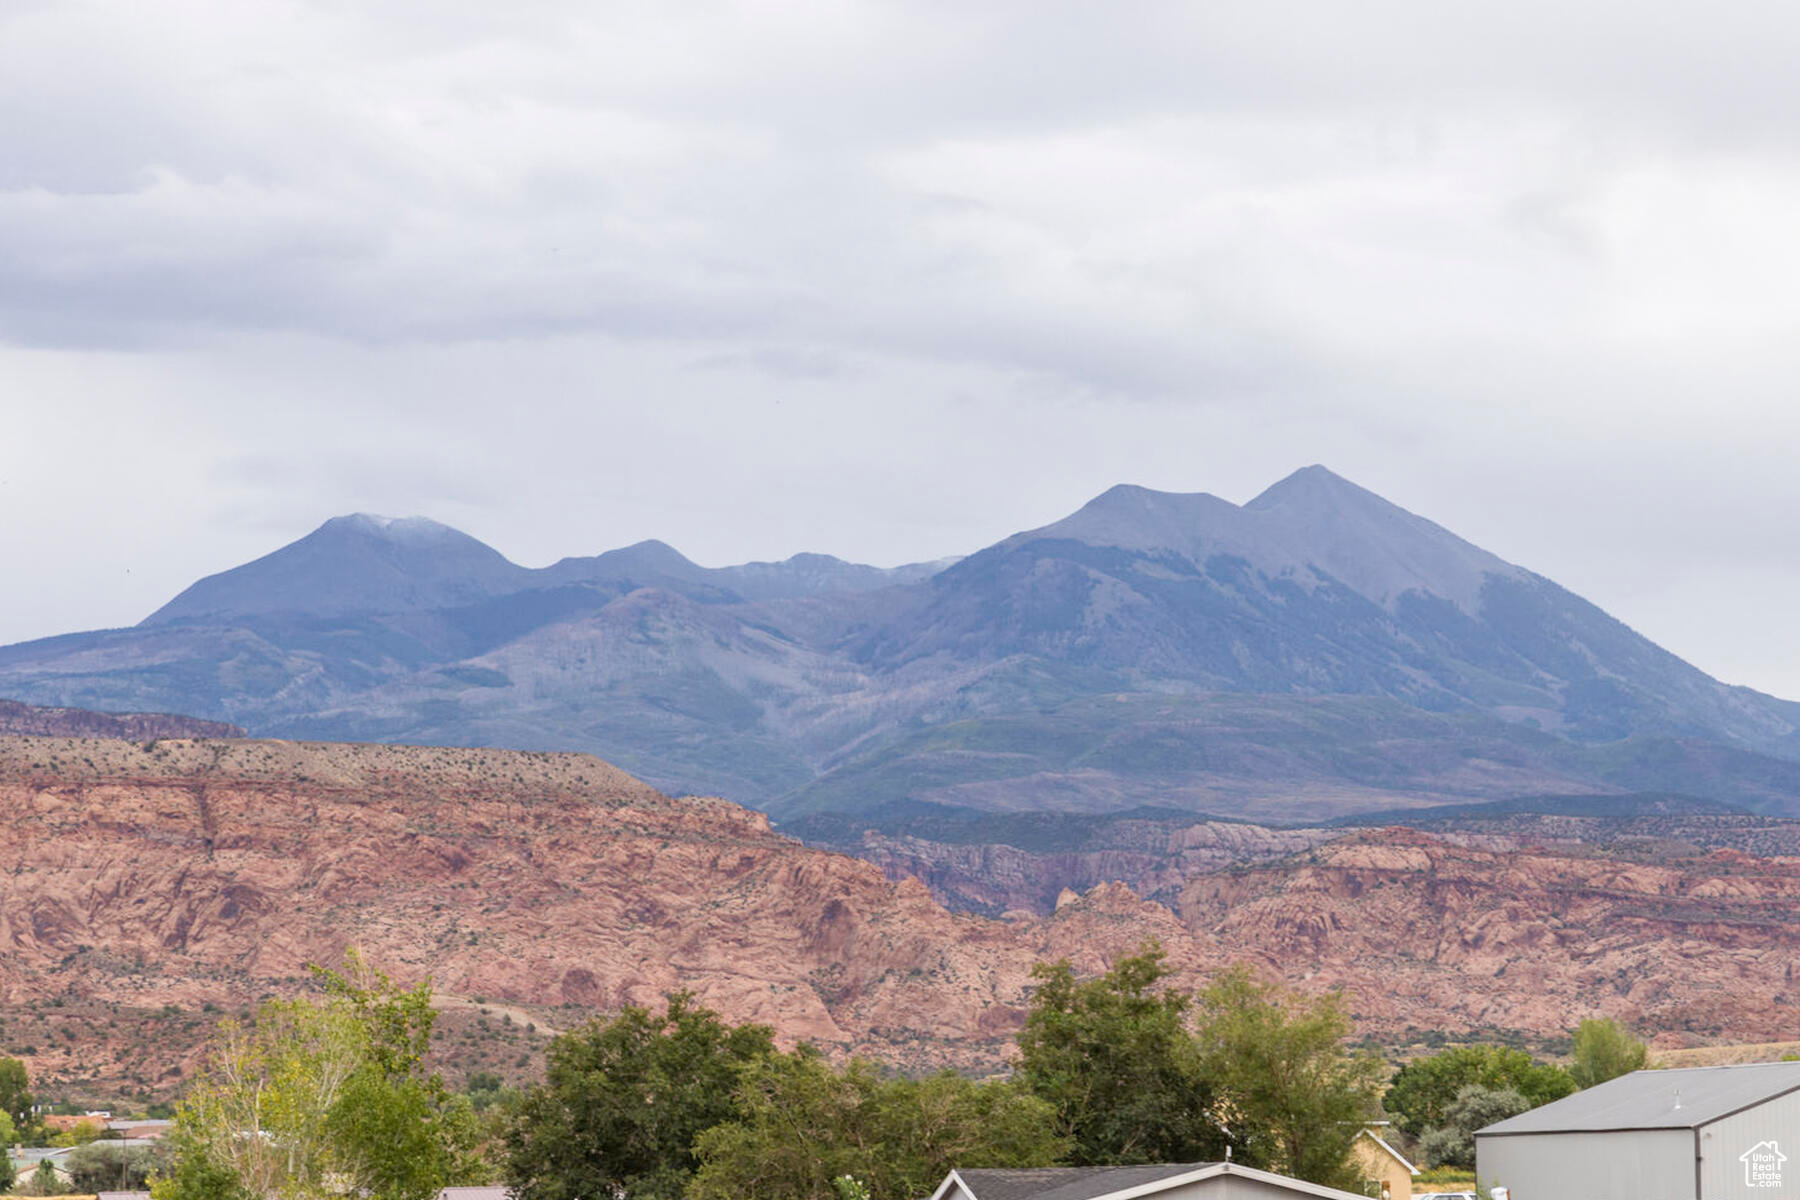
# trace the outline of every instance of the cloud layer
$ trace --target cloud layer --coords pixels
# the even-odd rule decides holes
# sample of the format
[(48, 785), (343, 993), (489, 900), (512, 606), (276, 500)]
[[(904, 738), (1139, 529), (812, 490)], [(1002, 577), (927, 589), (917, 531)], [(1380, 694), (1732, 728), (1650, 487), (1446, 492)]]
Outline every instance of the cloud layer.
[(0, 369), (13, 436), (0, 445), (0, 528), (38, 563), (41, 588), (0, 616), (0, 640), (136, 619), (184, 583), (355, 507), (426, 512), (461, 524), (526, 562), (659, 535), (712, 562), (817, 549), (884, 562), (956, 552), (1053, 517), (1118, 480), (1243, 498), (1292, 467), (1317, 459), (1584, 593), (1721, 676), (1800, 696), (1800, 650), (1780, 626), (1800, 601), (1794, 320), (1800, 307), (1798, 15), (1778, 5), (1625, 4), (929, 3), (476, 4), (97, 2), (0, 9)]

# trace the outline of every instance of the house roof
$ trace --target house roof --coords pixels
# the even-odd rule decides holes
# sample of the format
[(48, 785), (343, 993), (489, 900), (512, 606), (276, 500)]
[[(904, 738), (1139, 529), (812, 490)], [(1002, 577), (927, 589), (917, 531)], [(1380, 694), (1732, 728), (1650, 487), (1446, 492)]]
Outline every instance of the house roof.
[(437, 1195), (436, 1200), (511, 1200), (511, 1191), (509, 1187), (494, 1185), (480, 1185), (478, 1186), (452, 1186), (441, 1189)]
[(1696, 1128), (1800, 1088), (1800, 1061), (1666, 1070), (1640, 1070), (1581, 1091), (1563, 1099), (1478, 1130), (1477, 1137), (1525, 1134)]
[(1095, 1200), (1145, 1184), (1162, 1182), (1198, 1171), (1213, 1164), (1203, 1163), (1129, 1166), (1056, 1168), (996, 1168), (961, 1170), (954, 1173), (977, 1200)]
[(36, 1163), (46, 1159), (58, 1161), (67, 1157), (72, 1151), (72, 1147), (23, 1147), (11, 1152), (15, 1160), (30, 1163)]
[(1359, 1132), (1359, 1137), (1366, 1137), (1405, 1168), (1410, 1173), (1415, 1175), (1420, 1173), (1420, 1169), (1408, 1160), (1386, 1141), (1370, 1129), (1366, 1128)]
[(1222, 1175), (1235, 1175), (1267, 1182), (1320, 1200), (1364, 1200), (1350, 1193), (1231, 1163), (1216, 1162), (1132, 1166), (1057, 1168), (1005, 1168), (953, 1170), (934, 1193), (931, 1200), (953, 1200), (956, 1184), (974, 1200), (1128, 1200), (1152, 1196), (1169, 1188)]

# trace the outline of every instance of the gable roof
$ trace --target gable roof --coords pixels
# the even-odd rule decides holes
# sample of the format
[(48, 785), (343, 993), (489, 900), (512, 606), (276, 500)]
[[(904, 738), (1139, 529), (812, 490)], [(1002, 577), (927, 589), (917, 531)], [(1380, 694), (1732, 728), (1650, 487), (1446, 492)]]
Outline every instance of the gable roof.
[(435, 1200), (512, 1200), (512, 1193), (510, 1187), (499, 1185), (464, 1185), (443, 1187), (438, 1193)]
[(1359, 1137), (1366, 1137), (1372, 1141), (1382, 1150), (1403, 1166), (1410, 1173), (1416, 1175), (1420, 1173), (1420, 1169), (1409, 1161), (1393, 1147), (1371, 1129), (1365, 1128), (1359, 1132)]
[(1201, 1170), (1212, 1163), (1187, 1163), (1131, 1166), (1056, 1168), (996, 1168), (961, 1170), (952, 1173), (977, 1200), (1097, 1200), (1141, 1185), (1166, 1182)]
[(933, 1194), (930, 1200), (954, 1200), (957, 1187), (972, 1200), (1137, 1200), (1185, 1184), (1228, 1174), (1257, 1180), (1322, 1200), (1365, 1200), (1353, 1194), (1312, 1183), (1227, 1162), (1130, 1166), (1058, 1168), (1002, 1168), (953, 1170)]
[(1800, 1088), (1800, 1061), (1679, 1069), (1635, 1071), (1477, 1131), (1477, 1137), (1543, 1133), (1620, 1131), (1650, 1129), (1693, 1129)]

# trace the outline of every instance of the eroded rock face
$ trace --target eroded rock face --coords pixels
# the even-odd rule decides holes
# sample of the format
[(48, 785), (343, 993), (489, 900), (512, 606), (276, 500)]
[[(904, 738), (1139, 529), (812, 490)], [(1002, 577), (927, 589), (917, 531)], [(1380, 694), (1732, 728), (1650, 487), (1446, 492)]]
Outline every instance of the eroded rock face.
[(0, 736), (79, 737), (139, 739), (152, 738), (235, 738), (244, 736), (244, 729), (230, 724), (165, 713), (111, 713), (72, 708), (40, 707), (9, 700), (0, 700)]
[(1284, 863), (1215, 874), (1189, 882), (1177, 905), (1189, 929), (1218, 953), (1252, 955), (1290, 977), (1301, 970), (1344, 986), (1364, 1026), (1457, 1030), (1485, 1027), (1545, 1032), (1568, 1028), (1583, 1015), (1617, 1015), (1675, 1045), (1696, 1037), (1751, 1042), (1785, 1035), (1800, 1014), (1800, 995), (1791, 966), (1800, 956), (1800, 859), (1760, 858), (1727, 849), (1667, 856), (1658, 861), (1620, 861), (1585, 847), (1537, 849), (1452, 841), (1403, 828), (1358, 833)]
[[(1554, 1036), (1589, 1014), (1620, 1016), (1669, 1043), (1766, 1040), (1792, 1031), (1799, 996), (1789, 964), (1800, 959), (1800, 860), (1702, 849), (1647, 858), (1392, 829), (1344, 834), (1279, 859), (1192, 875), (1175, 892), (1175, 911), (1112, 882), (1050, 898), (1055, 911), (997, 919), (949, 913), (918, 880), (891, 881), (872, 863), (806, 847), (773, 832), (763, 815), (719, 800), (669, 798), (590, 756), (255, 741), (124, 741), (0, 738), (0, 1017), (63, 1006), (94, 1015), (77, 1036), (60, 1036), (26, 1055), (35, 1072), (73, 1073), (114, 1010), (236, 1010), (305, 985), (307, 963), (334, 963), (352, 943), (404, 984), (429, 975), (441, 995), (516, 1007), (550, 1028), (685, 988), (732, 1020), (769, 1022), (787, 1043), (802, 1039), (912, 1067), (1001, 1067), (1025, 1010), (1031, 964), (1066, 956), (1085, 974), (1157, 937), (1187, 988), (1228, 962), (1246, 959), (1309, 991), (1344, 986), (1361, 1033), (1500, 1028)], [(192, 1061), (193, 1045), (145, 1047), (152, 1067)]]
[(1150, 932), (1183, 936), (1171, 912), (1155, 905), (1125, 916), (1087, 904), (1054, 921), (1017, 924), (949, 914), (917, 881), (889, 882), (873, 864), (804, 847), (772, 832), (764, 815), (715, 799), (671, 799), (590, 756), (271, 742), (0, 739), (0, 1007), (41, 1005), (57, 997), (144, 1009), (214, 1005), (229, 1011), (304, 984), (307, 963), (334, 963), (352, 943), (403, 983), (430, 976), (441, 993), (529, 1006), (573, 1006), (566, 1020), (632, 1003), (654, 1005), (681, 987), (735, 1021), (769, 1022), (787, 1042), (805, 1039), (914, 1066), (998, 1066), (1021, 1019), (1026, 977), (1035, 959), (1068, 955), (1094, 970)]
[(832, 846), (880, 865), (890, 878), (917, 877), (953, 909), (991, 912), (1052, 912), (1064, 889), (1085, 890), (1103, 882), (1126, 881), (1138, 894), (1172, 901), (1191, 878), (1226, 866), (1283, 858), (1340, 836), (1342, 831), (1319, 829), (1278, 829), (1244, 823), (1205, 821), (1181, 824), (1144, 821), (1138, 843), (1053, 851), (1033, 850), (1006, 844), (941, 842), (910, 835), (865, 831), (855, 845)]

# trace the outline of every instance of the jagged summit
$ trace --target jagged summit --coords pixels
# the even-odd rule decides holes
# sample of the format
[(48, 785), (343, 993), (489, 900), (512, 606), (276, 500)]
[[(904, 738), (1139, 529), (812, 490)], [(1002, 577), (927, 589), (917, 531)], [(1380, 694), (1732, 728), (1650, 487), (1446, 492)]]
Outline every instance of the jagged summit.
[(1317, 464), (1294, 472), (1240, 507), (1209, 493), (1169, 493), (1123, 483), (1109, 489), (1063, 520), (1007, 540), (1005, 547), (1042, 539), (1067, 539), (1149, 553), (1172, 553), (1201, 564), (1219, 555), (1242, 560), (1269, 576), (1328, 577), (1386, 608), (1408, 591), (1426, 592), (1473, 613), (1488, 575), (1517, 579), (1525, 572)]
[(373, 536), (393, 540), (448, 540), (467, 536), (447, 525), (423, 516), (393, 517), (365, 512), (358, 512), (328, 519), (316, 532)]

